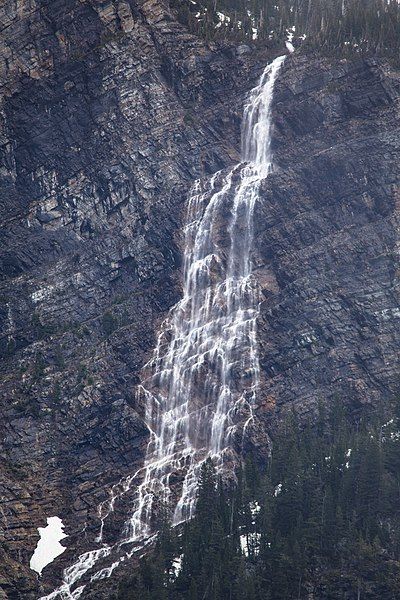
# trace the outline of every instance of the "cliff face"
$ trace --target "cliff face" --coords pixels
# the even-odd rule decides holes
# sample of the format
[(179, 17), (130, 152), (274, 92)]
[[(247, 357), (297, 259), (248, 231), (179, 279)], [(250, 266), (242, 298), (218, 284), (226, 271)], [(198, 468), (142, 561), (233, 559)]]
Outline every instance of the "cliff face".
[(258, 204), (256, 219), (260, 278), (266, 281), (259, 335), (265, 379), (265, 399), (282, 411), (293, 402), (306, 421), (316, 414), (318, 401), (331, 402), (337, 397), (355, 412), (368, 403), (375, 408), (399, 392), (399, 239), (399, 74), (386, 65), (370, 60), (349, 62), (308, 57), (292, 57), (281, 77), (276, 96), (276, 115), (275, 157), (278, 168), (263, 186), (263, 201)]
[[(2, 94), (1, 231), (1, 465), (2, 525), (5, 541), (0, 552), (0, 587), (5, 598), (36, 598), (40, 589), (28, 565), (38, 537), (36, 528), (49, 516), (60, 515), (66, 524), (68, 549), (43, 575), (42, 590), (51, 590), (59, 580), (61, 569), (79, 552), (92, 547), (98, 503), (106, 499), (109, 487), (140, 466), (147, 438), (135, 392), (140, 369), (154, 347), (158, 323), (181, 295), (181, 229), (187, 190), (197, 177), (209, 175), (239, 160), (241, 114), (244, 98), (273, 54), (269, 51), (206, 43), (188, 34), (175, 20), (162, 0), (102, 2), (78, 0), (50, 2), (6, 2), (3, 8)], [(261, 423), (270, 428), (276, 415), (294, 403), (305, 419), (312, 418), (319, 401), (330, 402), (336, 394), (357, 410), (362, 403), (381, 404), (398, 391), (399, 302), (398, 283), (399, 203), (399, 75), (387, 65), (366, 60), (351, 62), (300, 55), (289, 57), (280, 76), (274, 106), (276, 171), (265, 181), (256, 215), (255, 266), (265, 295), (258, 328), (263, 382), (257, 411)], [(109, 526), (120, 529), (123, 513)]]
[(27, 567), (38, 538), (36, 527), (45, 525), (47, 516), (62, 515), (70, 536), (66, 543), (72, 548), (58, 562), (56, 573), (93, 540), (93, 527), (98, 527), (97, 504), (108, 497), (108, 488), (140, 465), (147, 438), (135, 392), (139, 370), (152, 350), (159, 321), (180, 296), (180, 230), (187, 190), (196, 178), (238, 161), (241, 111), (245, 94), (268, 61), (265, 56), (250, 56), (231, 46), (207, 46), (176, 23), (163, 2), (77, 2), (10, 2), (4, 7), (3, 92), (2, 102), (1, 279), (1, 338), (2, 370), (1, 469), (5, 544), (1, 551), (1, 587), (9, 597), (36, 597), (36, 575)]

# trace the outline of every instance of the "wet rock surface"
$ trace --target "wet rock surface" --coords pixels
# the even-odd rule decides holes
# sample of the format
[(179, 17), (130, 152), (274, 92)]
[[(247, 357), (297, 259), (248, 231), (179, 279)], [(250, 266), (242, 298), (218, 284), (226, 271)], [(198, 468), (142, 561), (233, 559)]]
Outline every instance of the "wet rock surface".
[[(140, 467), (148, 436), (135, 390), (140, 370), (154, 348), (159, 323), (181, 294), (181, 228), (188, 189), (196, 177), (209, 175), (239, 161), (241, 112), (245, 96), (271, 57), (271, 51), (205, 43), (189, 34), (176, 22), (163, 1), (31, 1), (6, 2), (2, 9), (3, 49), (0, 57), (1, 95), (0, 292), (1, 411), (0, 482), (1, 507), (0, 590), (5, 598), (35, 598), (59, 584), (61, 571), (78, 553), (91, 548), (99, 526), (96, 506), (107, 498), (108, 488)], [(260, 418), (249, 443), (263, 454), (266, 431), (275, 415), (295, 404), (304, 419), (313, 418), (319, 401), (331, 402), (336, 394), (357, 410), (364, 403), (380, 404), (398, 392), (399, 302), (399, 74), (387, 65), (370, 60), (342, 61), (295, 55), (287, 59), (277, 87), (274, 108), (276, 170), (264, 184), (256, 215), (255, 270), (264, 292), (259, 328), (262, 387), (257, 410)], [(28, 563), (38, 539), (37, 527), (56, 514), (65, 523), (67, 551), (44, 571), (40, 586)], [(108, 598), (118, 576), (87, 591), (87, 597)], [(110, 537), (121, 531), (123, 511), (108, 524)]]

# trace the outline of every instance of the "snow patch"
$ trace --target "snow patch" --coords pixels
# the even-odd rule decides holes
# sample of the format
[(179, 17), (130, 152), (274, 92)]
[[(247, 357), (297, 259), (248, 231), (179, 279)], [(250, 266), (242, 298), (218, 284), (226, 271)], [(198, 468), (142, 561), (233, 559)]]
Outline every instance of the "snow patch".
[[(346, 458), (349, 459), (350, 459), (352, 453), (352, 449), (350, 448), (349, 448), (346, 453)], [(346, 469), (349, 469), (350, 465), (349, 461), (346, 461), (345, 466)]]
[(172, 562), (173, 567), (175, 576), (176, 577), (178, 576), (182, 568), (182, 560), (184, 555), (182, 554), (179, 556), (174, 558)]
[(397, 308), (385, 309), (377, 313), (381, 315), (381, 317), (384, 321), (388, 321), (395, 318), (400, 318), (400, 308), (395, 307)]
[(261, 534), (253, 532), (246, 535), (244, 534), (240, 536), (240, 544), (242, 552), (248, 558), (250, 551), (252, 555), (258, 555), (259, 551), (259, 546)]
[(228, 15), (226, 15), (220, 12), (217, 12), (218, 19), (223, 23), (225, 22), (228, 23), (232, 20), (231, 19)]
[(39, 289), (35, 291), (31, 294), (31, 298), (32, 300), (35, 304), (40, 302), (43, 300), (47, 299), (51, 296), (54, 289), (54, 286), (50, 285), (51, 286), (44, 287)]
[(261, 508), (260, 504), (256, 501), (252, 501), (254, 502), (250, 502), (250, 509), (252, 516), (254, 516), (258, 514), (260, 512)]
[(30, 568), (41, 575), (43, 569), (49, 564), (58, 556), (64, 552), (66, 548), (60, 544), (61, 540), (68, 536), (64, 533), (64, 526), (61, 519), (56, 516), (47, 518), (47, 526), (43, 528), (37, 528), (40, 536), (37, 546), (30, 560)]
[(295, 49), (293, 43), (292, 44), (295, 31), (295, 25), (287, 30), (287, 39), (285, 43), (286, 47), (290, 53), (293, 53)]

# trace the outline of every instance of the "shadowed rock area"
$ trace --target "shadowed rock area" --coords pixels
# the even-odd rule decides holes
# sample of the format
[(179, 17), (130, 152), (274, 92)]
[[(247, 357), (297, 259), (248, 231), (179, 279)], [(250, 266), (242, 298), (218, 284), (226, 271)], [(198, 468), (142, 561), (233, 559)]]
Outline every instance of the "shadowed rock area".
[[(0, 295), (1, 352), (0, 523), (0, 598), (35, 598), (59, 584), (61, 572), (79, 553), (91, 548), (98, 528), (97, 505), (106, 499), (109, 487), (140, 467), (148, 438), (135, 388), (140, 370), (155, 346), (155, 337), (162, 318), (181, 296), (181, 228), (188, 189), (195, 179), (235, 164), (239, 159), (241, 117), (244, 98), (276, 51), (203, 42), (179, 26), (165, 1), (7, 1), (0, 10), (3, 42), (0, 57), (1, 96)], [(276, 88), (274, 108), (276, 171), (263, 183), (262, 200), (256, 208), (254, 265), (264, 293), (258, 332), (263, 384), (256, 411), (262, 426), (251, 443), (263, 450), (263, 429), (273, 427), (274, 418), (294, 404), (306, 422), (315, 415), (319, 401), (329, 403), (338, 395), (356, 411), (366, 402), (377, 407), (399, 391), (399, 127), (400, 73), (384, 63), (371, 60), (345, 61), (301, 55), (301, 51), (287, 59)], [(37, 528), (57, 514), (67, 527), (66, 552), (42, 573), (41, 588), (28, 564), (38, 539)], [(85, 597), (108, 598), (120, 571), (111, 580), (89, 589)], [(121, 509), (107, 527), (119, 531), (126, 515)]]
[(259, 277), (265, 284), (259, 331), (262, 371), (264, 375), (265, 397), (260, 399), (281, 411), (293, 404), (306, 421), (316, 415), (319, 401), (332, 402), (337, 396), (355, 411), (367, 404), (375, 407), (399, 393), (399, 253), (399, 101), (400, 85), (399, 74), (386, 65), (367, 60), (350, 63), (310, 57), (293, 57), (282, 74), (276, 96), (275, 115), (276, 130), (275, 145), (276, 172), (264, 183), (262, 201), (258, 204), (256, 217), (257, 259)]

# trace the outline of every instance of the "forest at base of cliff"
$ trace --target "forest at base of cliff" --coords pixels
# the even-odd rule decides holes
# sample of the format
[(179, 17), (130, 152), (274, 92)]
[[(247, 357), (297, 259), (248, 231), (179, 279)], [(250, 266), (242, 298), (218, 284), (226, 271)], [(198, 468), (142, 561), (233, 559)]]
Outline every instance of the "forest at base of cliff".
[(267, 468), (263, 472), (250, 456), (239, 474), (237, 484), (229, 489), (218, 480), (211, 461), (204, 463), (200, 480), (196, 517), (181, 528), (169, 526), (166, 509), (160, 523), (160, 532), (154, 553), (142, 559), (138, 570), (120, 584), (117, 600), (290, 600), (312, 598), (328, 600), (397, 600), (400, 595), (400, 417), (361, 418), (352, 426), (338, 405), (327, 420), (322, 413), (315, 427), (302, 429), (294, 412), (281, 426), (275, 438), (273, 452)]

